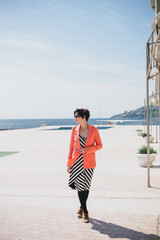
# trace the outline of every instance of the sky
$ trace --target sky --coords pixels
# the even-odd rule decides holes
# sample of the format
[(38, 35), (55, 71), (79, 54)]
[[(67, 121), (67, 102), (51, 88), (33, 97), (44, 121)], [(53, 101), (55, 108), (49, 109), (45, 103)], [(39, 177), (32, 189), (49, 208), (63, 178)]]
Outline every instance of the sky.
[(75, 108), (89, 108), (92, 118), (108, 118), (113, 115), (132, 110), (142, 106), (146, 95), (146, 44), (151, 33), (150, 25), (155, 14), (150, 5), (150, 0), (26, 0), (0, 0), (0, 80), (1, 86), (0, 103), (0, 119), (33, 118), (72, 118)]

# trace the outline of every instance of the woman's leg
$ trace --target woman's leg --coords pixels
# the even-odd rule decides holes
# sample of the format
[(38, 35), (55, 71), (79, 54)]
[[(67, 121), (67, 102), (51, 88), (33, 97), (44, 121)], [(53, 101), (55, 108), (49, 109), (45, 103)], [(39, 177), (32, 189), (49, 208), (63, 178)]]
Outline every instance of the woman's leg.
[(78, 194), (81, 206), (80, 208), (82, 208), (84, 212), (84, 213), (88, 213), (86, 203), (88, 197), (89, 191), (78, 191)]
[(89, 194), (89, 190), (86, 190), (85, 193), (85, 197), (87, 203), (88, 196)]

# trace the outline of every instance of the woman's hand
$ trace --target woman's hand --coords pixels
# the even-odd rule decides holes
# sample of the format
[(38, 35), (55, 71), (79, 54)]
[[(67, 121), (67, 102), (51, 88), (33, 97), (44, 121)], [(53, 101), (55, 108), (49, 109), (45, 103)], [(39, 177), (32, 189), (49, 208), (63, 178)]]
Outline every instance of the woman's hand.
[(87, 153), (86, 152), (85, 148), (81, 148), (80, 151), (81, 154)]
[(71, 169), (71, 167), (69, 165), (67, 168), (67, 171), (70, 175)]

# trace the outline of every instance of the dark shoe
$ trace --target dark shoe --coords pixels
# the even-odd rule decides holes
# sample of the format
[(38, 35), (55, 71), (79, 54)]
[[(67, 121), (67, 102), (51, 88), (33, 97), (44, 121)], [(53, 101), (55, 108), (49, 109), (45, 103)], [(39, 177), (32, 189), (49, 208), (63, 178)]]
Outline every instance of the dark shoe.
[(82, 218), (83, 214), (83, 210), (84, 209), (80, 208), (77, 213), (77, 216), (78, 218)]
[(84, 223), (89, 223), (89, 218), (88, 213), (84, 213), (84, 215), (83, 219)]

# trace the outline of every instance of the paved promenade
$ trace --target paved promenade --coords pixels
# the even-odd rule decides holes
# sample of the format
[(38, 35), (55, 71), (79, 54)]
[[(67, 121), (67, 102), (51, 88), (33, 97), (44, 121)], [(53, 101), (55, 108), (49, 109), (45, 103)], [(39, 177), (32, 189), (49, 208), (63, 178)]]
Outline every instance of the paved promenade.
[[(145, 144), (145, 140), (137, 135), (135, 130), (144, 127), (130, 126), (118, 126), (114, 128), (100, 131), (104, 148), (97, 153), (97, 167), (94, 174), (88, 202), (88, 207), (90, 219), (90, 223), (85, 224), (82, 219), (77, 219), (76, 215), (79, 205), (76, 191), (68, 189), (68, 175), (66, 171), (66, 164), (68, 152), (70, 136), (70, 131), (55, 131), (43, 129), (36, 129), (3, 131), (0, 132), (0, 140), (1, 144), (0, 151), (12, 152), (16, 153), (0, 158), (0, 240), (103, 240), (113, 239), (120, 240), (155, 240), (160, 239), (160, 160), (159, 156), (151, 171), (151, 188), (147, 188), (147, 169), (139, 167), (135, 157), (135, 153), (140, 146)], [(159, 145), (154, 142), (153, 146), (159, 151)]]

